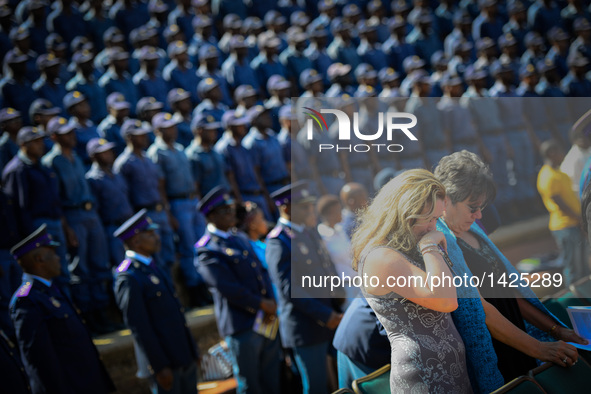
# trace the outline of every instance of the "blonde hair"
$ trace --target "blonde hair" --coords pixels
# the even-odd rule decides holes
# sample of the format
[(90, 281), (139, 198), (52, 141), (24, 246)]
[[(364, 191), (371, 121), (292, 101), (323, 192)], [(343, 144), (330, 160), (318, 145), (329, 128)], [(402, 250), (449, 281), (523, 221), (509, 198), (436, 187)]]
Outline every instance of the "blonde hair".
[[(394, 178), (384, 185), (368, 207), (359, 214), (358, 225), (352, 238), (353, 261), (352, 266), (356, 270), (364, 249), (383, 244), (405, 253), (411, 251), (416, 245), (418, 241), (412, 233), (412, 228), (418, 219), (425, 219), (434, 213), (436, 199), (445, 199), (445, 186), (427, 170), (419, 169), (409, 170)], [(428, 207), (428, 212), (423, 214), (424, 209)]]

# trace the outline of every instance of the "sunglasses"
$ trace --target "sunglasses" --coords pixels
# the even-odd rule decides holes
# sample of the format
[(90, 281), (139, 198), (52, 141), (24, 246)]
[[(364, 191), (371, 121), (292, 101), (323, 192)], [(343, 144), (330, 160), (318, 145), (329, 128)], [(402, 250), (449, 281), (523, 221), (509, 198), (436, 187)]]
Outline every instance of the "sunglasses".
[(474, 214), (478, 211), (482, 212), (486, 207), (486, 204), (483, 205), (479, 207), (474, 207), (468, 204), (466, 204), (469, 209), (471, 214)]

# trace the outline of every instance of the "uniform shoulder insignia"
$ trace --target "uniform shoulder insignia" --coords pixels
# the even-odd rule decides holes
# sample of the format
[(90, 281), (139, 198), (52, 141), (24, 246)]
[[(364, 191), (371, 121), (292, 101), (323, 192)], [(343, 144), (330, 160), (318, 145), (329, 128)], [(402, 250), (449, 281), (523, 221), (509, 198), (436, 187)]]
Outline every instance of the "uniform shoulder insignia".
[(197, 242), (195, 246), (198, 248), (201, 247), (205, 246), (209, 241), (211, 238), (212, 237), (208, 234), (206, 234)]
[(276, 226), (270, 231), (267, 237), (267, 238), (271, 239), (273, 238), (277, 238), (281, 232), (282, 231), (282, 227), (280, 226)]
[(28, 281), (27, 281), (18, 289), (16, 293), (15, 292), (16, 297), (27, 297), (29, 294), (32, 287), (32, 282)]
[(121, 263), (117, 268), (117, 273), (121, 273), (126, 271), (129, 267), (131, 264), (131, 259), (126, 259), (121, 262)]

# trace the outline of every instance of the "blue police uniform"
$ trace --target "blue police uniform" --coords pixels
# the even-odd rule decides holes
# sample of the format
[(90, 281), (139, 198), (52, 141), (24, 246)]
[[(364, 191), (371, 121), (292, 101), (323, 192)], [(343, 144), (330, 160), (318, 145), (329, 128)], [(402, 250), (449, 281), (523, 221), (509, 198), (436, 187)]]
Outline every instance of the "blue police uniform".
[(489, 151), (494, 160), (490, 165), (494, 180), (497, 187), (497, 202), (502, 205), (508, 203), (512, 198), (508, 176), (507, 165), (508, 156), (507, 153), (507, 139), (503, 132), (504, 128), (501, 118), (497, 102), (487, 97), (480, 97), (473, 87), (469, 87), (463, 96), (466, 100), (464, 102), (471, 113), (474, 121), (476, 129), (481, 137), (484, 145)]
[(383, 43), (382, 49), (390, 58), (389, 62), (396, 71), (397, 69), (400, 73), (403, 69), (403, 62), (407, 57), (411, 57), (417, 55), (414, 45), (406, 42), (400, 42), (396, 37), (392, 36), (387, 40)]
[(86, 178), (96, 201), (97, 211), (101, 219), (107, 241), (111, 265), (114, 266), (120, 263), (124, 258), (125, 251), (122, 242), (117, 238), (112, 235), (115, 230), (118, 227), (134, 214), (128, 199), (128, 186), (121, 174), (117, 174), (105, 171), (97, 163), (93, 163), (92, 167), (86, 174)]
[(188, 7), (191, 12), (187, 13), (180, 4), (168, 14), (168, 24), (171, 25), (175, 24), (178, 25), (185, 35), (186, 39), (191, 38), (194, 32), (192, 23), (195, 15), (192, 11), (192, 7)]
[(297, 140), (292, 138), (290, 130), (282, 128), (277, 137), (278, 141), (282, 148), (283, 156), (286, 163), (291, 163), (291, 168), (292, 174), (294, 174), (297, 180), (306, 179), (309, 181), (309, 188), (313, 193), (317, 192), (316, 187), (311, 180), (312, 178), (312, 171), (307, 156), (306, 151), (302, 145)]
[(289, 174), (283, 156), (280, 144), (275, 136), (270, 134), (270, 129), (264, 136), (257, 128), (252, 127), (241, 143), (247, 150), (251, 152), (251, 157), (255, 166), (259, 168), (260, 173), (268, 192), (272, 193), (280, 188), (289, 182)]
[(554, 3), (550, 3), (549, 7), (546, 6), (543, 1), (536, 1), (528, 8), (528, 23), (532, 30), (545, 35), (552, 27), (559, 26), (562, 24), (561, 19), (561, 9)]
[(337, 62), (350, 65), (352, 69), (355, 69), (362, 61), (359, 55), (358, 55), (356, 46), (352, 43), (345, 43), (340, 37), (336, 37), (328, 47), (327, 52), (332, 59)]
[(115, 144), (114, 151), (116, 156), (120, 155), (126, 147), (126, 143), (121, 134), (121, 125), (118, 124), (116, 118), (112, 115), (107, 115), (100, 123), (97, 128), (97, 132), (101, 138), (103, 138)]
[(203, 115), (204, 116), (212, 116), (216, 122), (220, 122), (224, 113), (229, 109), (225, 104), (221, 103), (215, 104), (209, 99), (204, 99), (200, 104), (196, 106), (192, 114), (192, 118)]
[(4, 168), (9, 161), (18, 153), (19, 149), (18, 145), (12, 140), (7, 132), (4, 132), (0, 138), (0, 172)]
[(53, 80), (54, 86), (51, 85), (43, 75), (34, 83), (33, 83), (32, 87), (36, 94), (38, 98), (42, 98), (47, 100), (51, 102), (54, 107), (58, 107), (62, 109), (62, 114), (65, 114), (64, 109), (63, 99), (67, 93), (65, 83), (58, 79), (54, 82)]
[(294, 47), (290, 46), (279, 55), (279, 59), (286, 68), (287, 76), (288, 79), (294, 79), (299, 80), (300, 76), (304, 70), (313, 68), (312, 60), (305, 56), (302, 52), (298, 52)]
[(233, 105), (230, 92), (229, 85), (225, 78), (220, 71), (215, 71), (214, 73), (210, 73), (205, 66), (201, 65), (197, 70), (196, 74), (198, 78), (198, 84), (203, 80), (208, 78), (212, 78), (220, 87), (222, 91), (222, 98), (221, 103), (226, 106)]
[(339, 311), (340, 306), (337, 300), (329, 298), (325, 293), (319, 298), (311, 298), (310, 289), (296, 286), (301, 276), (322, 277), (329, 275), (336, 275), (333, 264), (316, 231), (292, 223), (281, 217), (277, 226), (269, 234), (267, 238), (266, 260), (272, 280), (278, 291), (279, 297), (281, 341), (284, 347), (293, 349), (296, 363), (302, 379), (304, 393), (324, 393), (326, 389), (326, 357), (334, 333), (325, 326), (334, 311)]
[(442, 131), (449, 133), (451, 137), (452, 148), (454, 152), (458, 152), (462, 150), (466, 150), (479, 155), (479, 136), (474, 124), (470, 110), (459, 99), (448, 97), (443, 97), (436, 106), (440, 109), (442, 124)]
[(335, 150), (326, 150), (320, 153), (319, 148), (321, 144), (330, 144), (334, 145), (335, 141), (331, 137), (327, 131), (318, 132), (314, 129), (311, 140), (307, 138), (307, 130), (304, 128), (298, 133), (297, 140), (305, 150), (309, 158), (315, 158), (315, 165), (321, 181), (327, 190), (329, 194), (339, 195), (341, 189), (345, 184), (344, 179), (340, 177), (341, 167), (338, 156)]
[(446, 139), (442, 127), (441, 113), (437, 107), (436, 99), (427, 97), (411, 96), (406, 105), (405, 111), (414, 114), (417, 118), (417, 128), (418, 134), (423, 137), (418, 137), (422, 142), (428, 162), (428, 168), (435, 167), (441, 158), (451, 153), (446, 146)]
[(285, 67), (279, 60), (278, 56), (274, 56), (273, 61), (269, 61), (267, 57), (264, 53), (258, 55), (251, 61), (250, 66), (254, 71), (257, 77), (258, 85), (261, 87), (265, 87), (269, 78), (273, 75), (278, 75), (286, 77), (287, 71)]
[(74, 298), (83, 312), (104, 307), (108, 304), (108, 292), (103, 282), (112, 278), (108, 265), (108, 250), (103, 228), (96, 212), (93, 206), (94, 200), (85, 177), (85, 170), (80, 158), (74, 153), (72, 160), (62, 155), (61, 147), (56, 143), (51, 151), (42, 158), (42, 165), (52, 169), (57, 175), (60, 187), (60, 197), (65, 218), (68, 224), (76, 234), (78, 240), (77, 257), (78, 263), (73, 272), (79, 277), (80, 281), (72, 287)]
[(257, 76), (254, 71), (249, 62), (248, 59), (244, 59), (241, 65), (235, 54), (231, 54), (221, 67), (221, 72), (228, 84), (234, 89), (239, 86), (247, 84), (253, 86), (258, 91), (260, 90)]
[(196, 68), (190, 63), (185, 65), (186, 69), (182, 71), (175, 60), (174, 60), (167, 65), (165, 67), (162, 74), (164, 79), (168, 82), (170, 88), (180, 88), (184, 89), (190, 87), (188, 90), (191, 95), (191, 100), (194, 105), (198, 103), (198, 99), (195, 88), (201, 79), (196, 74)]
[(17, 342), (0, 327), (0, 367), (6, 379), (3, 380), (3, 389), (10, 393), (21, 394), (31, 393), (31, 387), (21, 359)]
[(23, 124), (30, 124), (31, 122), (29, 115), (29, 106), (38, 97), (35, 91), (34, 91), (30, 82), (26, 80), (18, 81), (12, 78), (5, 78), (0, 81), (0, 88), (3, 107), (11, 107), (20, 112), (23, 120)]
[(158, 166), (160, 173), (165, 180), (165, 188), (170, 207), (171, 214), (177, 219), (179, 226), (177, 230), (178, 240), (178, 252), (180, 256), (180, 267), (184, 275), (185, 282), (188, 287), (195, 287), (203, 282), (193, 267), (194, 243), (205, 233), (205, 218), (194, 209), (198, 201), (196, 197), (195, 183), (191, 173), (190, 164), (180, 144), (176, 144), (171, 148), (158, 136), (147, 152), (147, 156)]
[(88, 27), (89, 37), (96, 48), (97, 52), (101, 51), (105, 48), (103, 39), (104, 35), (107, 30), (115, 25), (113, 20), (109, 18), (107, 10), (103, 9), (102, 15), (96, 15), (95, 9), (91, 8), (83, 17), (85, 22)]
[(226, 164), (223, 156), (214, 150), (210, 150), (206, 151), (197, 141), (193, 140), (190, 145), (186, 148), (185, 153), (191, 165), (191, 171), (194, 180), (198, 185), (200, 193), (204, 196), (217, 186), (224, 187), (226, 190), (230, 188), (228, 181), (225, 174), (226, 170)]
[(386, 331), (364, 297), (359, 297), (354, 299), (345, 312), (342, 320), (335, 333), (333, 344), (338, 352), (337, 358), (339, 387), (352, 387), (352, 381), (361, 377), (365, 376), (391, 362), (390, 346)]
[(50, 169), (44, 166), (39, 162), (35, 164), (20, 150), (17, 155), (8, 163), (3, 172), (2, 179), (4, 192), (15, 205), (17, 218), (19, 225), (19, 235), (28, 234), (42, 224), (47, 224), (47, 230), (60, 245), (56, 249), (62, 265), (61, 276), (56, 279), (61, 285), (69, 283), (70, 278), (66, 256), (65, 236), (63, 230), (61, 221), (62, 213), (57, 175)]
[(161, 251), (155, 256), (158, 263), (162, 268), (169, 269), (174, 262), (174, 247), (173, 232), (166, 213), (164, 209), (158, 187), (162, 176), (157, 166), (148, 158), (144, 154), (140, 157), (136, 156), (128, 146), (119, 157), (114, 161), (113, 172), (121, 174), (128, 184), (129, 190), (129, 200), (132, 206), (136, 211), (144, 208), (148, 209), (148, 216), (159, 226), (158, 230), (161, 240)]
[(569, 72), (561, 81), (561, 88), (564, 94), (568, 97), (591, 97), (591, 82), (584, 78), (578, 78), (573, 72)]
[[(138, 254), (132, 251), (126, 251), (126, 258), (117, 269), (114, 292), (117, 304), (123, 315), (124, 322), (131, 331), (137, 346), (136, 356), (138, 364), (147, 363), (153, 376), (152, 393), (196, 393), (196, 361), (198, 356), (194, 340), (188, 328), (184, 314), (184, 309), (176, 296), (176, 292), (165, 273), (153, 263), (151, 257)], [(124, 241), (135, 234), (133, 230), (143, 231), (151, 228), (147, 225), (138, 223), (138, 215), (144, 216), (139, 222), (145, 221), (145, 211), (141, 211), (129, 220), (130, 224), (124, 224), (118, 231), (118, 235)], [(154, 376), (165, 368), (172, 369), (174, 381), (172, 391), (165, 391), (157, 385)], [(132, 234), (126, 234), (127, 229)]]
[(107, 116), (106, 97), (105, 89), (98, 84), (98, 78), (91, 77), (90, 79), (85, 78), (79, 71), (71, 80), (67, 82), (66, 87), (67, 91), (78, 91), (84, 95), (92, 109), (91, 114), (91, 119), (94, 123), (98, 124)]
[(224, 158), (226, 165), (226, 170), (233, 172), (238, 187), (243, 200), (255, 202), (264, 212), (266, 218), (272, 218), (261, 190), (257, 179), (253, 161), (251, 154), (241, 143), (237, 144), (230, 133), (225, 133), (219, 141), (214, 145), (214, 150), (220, 154)]
[[(24, 273), (22, 286), (15, 292), (10, 304), (11, 316), (14, 323), (17, 341), (20, 349), (25, 369), (29, 377), (33, 393), (76, 393), (80, 392), (103, 393), (114, 391), (114, 386), (100, 359), (98, 352), (91, 339), (90, 335), (69, 298), (60, 291), (51, 279), (44, 278), (28, 273)], [(27, 258), (29, 253), (40, 247), (55, 247), (56, 243), (52, 239), (45, 226), (42, 226), (10, 250), (16, 260)]]
[(0, 276), (0, 329), (4, 330), (9, 336), (13, 336), (13, 327), (9, 312), (9, 304), (11, 296), (21, 283), (22, 270), (13, 257), (9, 252), (10, 248), (18, 242), (20, 238), (18, 232), (18, 224), (16, 220), (16, 213), (11, 200), (0, 189), (0, 270), (2, 273)]
[(59, 34), (68, 45), (77, 36), (87, 36), (88, 32), (86, 24), (81, 13), (72, 5), (68, 13), (65, 13), (61, 5), (58, 5), (52, 13), (47, 16), (47, 26), (49, 31)]
[(109, 12), (110, 19), (114, 20), (116, 26), (120, 29), (124, 36), (129, 37), (131, 31), (145, 24), (149, 21), (150, 17), (148, 10), (148, 6), (145, 2), (137, 1), (129, 2), (131, 6), (128, 9), (125, 1), (119, 1), (112, 6)]
[(91, 162), (86, 149), (86, 146), (91, 139), (100, 137), (99, 132), (98, 134), (97, 126), (93, 124), (93, 122), (89, 120), (84, 123), (79, 122), (76, 118), (72, 118), (71, 121), (76, 127), (75, 131), (76, 135), (76, 145), (75, 150), (78, 156), (82, 161), (84, 165), (86, 170), (90, 168)]
[(107, 70), (99, 80), (99, 86), (104, 88), (106, 96), (114, 92), (122, 93), (128, 103), (136, 103), (139, 99), (138, 91), (136, 86), (133, 82), (131, 75), (127, 72), (123, 74), (122, 78), (119, 78), (115, 72), (111, 70)]
[[(259, 308), (263, 299), (273, 299), (273, 290), (269, 275), (257, 257), (244, 233), (223, 232), (210, 223), (205, 234), (195, 246), (197, 254), (195, 265), (212, 291), (218, 328), (221, 336), (225, 338), (232, 352), (233, 367), (238, 383), (238, 393), (279, 393), (279, 368), (280, 348), (279, 339), (272, 336), (266, 337), (252, 329), (258, 314), (264, 314)], [(222, 206), (234, 203), (224, 189), (216, 188), (203, 199), (199, 209), (206, 215), (213, 210)]]
[(523, 99), (518, 97), (513, 90), (507, 89), (497, 82), (489, 92), (494, 97), (500, 97), (497, 101), (499, 110), (499, 114), (503, 123), (504, 132), (514, 152), (513, 163), (514, 161), (514, 169), (517, 182), (510, 195), (511, 199), (520, 200), (532, 199), (536, 195), (535, 180), (535, 164), (534, 153), (531, 142), (526, 131), (526, 127), (523, 117), (524, 110), (523, 105)]
[[(156, 379), (152, 379), (152, 392), (185, 393), (196, 392), (196, 373), (194, 361), (197, 357), (195, 344), (185, 321), (184, 311), (178, 300), (169, 276), (156, 265), (152, 257), (141, 255), (128, 249), (125, 260), (116, 268), (115, 293), (116, 302), (123, 314), (124, 320), (134, 336), (135, 353), (139, 371), (137, 376), (146, 377), (159, 373), (164, 368), (171, 368), (174, 380), (172, 391), (165, 391), (157, 385)], [(118, 228), (113, 235), (117, 237), (123, 242), (142, 232), (155, 230), (157, 226), (146, 215), (144, 208)]]
[(99, 354), (91, 339), (90, 335), (69, 299), (47, 281), (25, 273), (23, 277), (23, 284), (14, 295), (11, 304), (11, 313), (25, 369), (29, 377), (33, 393), (55, 392), (60, 393), (76, 393), (80, 392), (105, 393), (113, 391), (114, 387), (112, 382), (99, 358)]
[(171, 87), (167, 81), (162, 76), (158, 71), (153, 78), (149, 77), (145, 71), (141, 70), (133, 76), (133, 81), (137, 88), (139, 97), (154, 97), (158, 102), (167, 103), (167, 95)]

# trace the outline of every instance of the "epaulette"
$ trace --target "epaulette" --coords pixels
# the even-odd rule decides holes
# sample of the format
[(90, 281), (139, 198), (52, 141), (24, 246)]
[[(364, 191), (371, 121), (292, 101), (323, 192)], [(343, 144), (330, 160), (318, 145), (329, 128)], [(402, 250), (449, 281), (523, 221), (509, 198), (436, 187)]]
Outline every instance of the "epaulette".
[(117, 273), (121, 273), (126, 271), (129, 267), (131, 264), (131, 259), (124, 259), (116, 269)]
[(27, 281), (19, 288), (15, 294), (16, 297), (20, 297), (19, 298), (28, 296), (30, 291), (32, 287), (32, 283), (31, 281)]
[(196, 248), (202, 247), (206, 245), (207, 243), (211, 238), (212, 237), (208, 234), (205, 234), (195, 245)]

